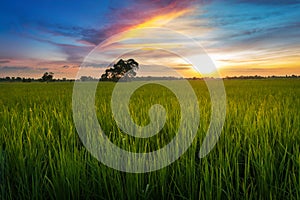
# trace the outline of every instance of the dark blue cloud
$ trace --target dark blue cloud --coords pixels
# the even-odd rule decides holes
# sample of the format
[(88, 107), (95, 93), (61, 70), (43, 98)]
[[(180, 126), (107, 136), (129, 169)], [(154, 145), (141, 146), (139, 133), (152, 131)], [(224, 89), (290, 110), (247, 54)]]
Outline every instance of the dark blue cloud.
[(198, 17), (207, 19), (207, 26), (211, 27), (215, 30), (207, 37), (211, 40), (216, 42), (210, 47), (215, 48), (238, 48), (241, 46), (245, 47), (248, 45), (252, 46), (256, 44), (258, 48), (270, 48), (270, 46), (279, 45), (279, 46), (286, 45), (287, 47), (292, 43), (296, 43), (300, 44), (300, 4), (292, 4), (289, 1), (287, 4), (275, 5), (267, 5), (262, 3), (258, 5), (253, 2), (245, 4), (246, 3), (239, 3), (230, 1), (225, 3), (213, 3), (205, 7), (207, 13)]
[(263, 4), (266, 5), (286, 5), (295, 4), (299, 4), (300, 2), (299, 0), (237, 0), (234, 2), (241, 3), (245, 3), (261, 5)]

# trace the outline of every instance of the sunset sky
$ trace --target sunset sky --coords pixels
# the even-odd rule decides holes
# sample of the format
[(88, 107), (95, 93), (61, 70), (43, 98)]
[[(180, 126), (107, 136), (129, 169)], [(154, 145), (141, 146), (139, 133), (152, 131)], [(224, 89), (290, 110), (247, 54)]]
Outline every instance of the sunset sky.
[[(25, 1), (1, 0), (0, 15), (0, 77), (10, 76), (31, 77), (40, 78), (44, 72), (49, 71), (54, 72), (55, 78), (75, 78), (79, 67), (90, 52), (101, 43), (110, 42), (110, 37), (121, 32), (128, 32), (122, 36), (123, 42), (110, 43), (110, 48), (115, 50), (116, 54), (108, 56), (106, 61), (90, 67), (106, 70), (106, 62), (110, 63), (119, 57), (136, 59), (143, 69), (141, 75), (169, 75), (159, 71), (159, 65), (167, 65), (177, 70), (185, 76), (195, 76), (193, 68), (179, 57), (166, 51), (152, 49), (136, 51), (122, 55), (124, 45), (129, 49), (139, 48), (140, 43), (151, 44), (151, 35), (146, 36), (145, 41), (135, 40), (135, 36), (129, 31), (150, 27), (161, 27), (176, 31), (191, 38), (200, 44), (213, 61), (218, 69), (221, 76), (258, 75), (300, 75), (300, 1), (284, 0), (230, 0), (226, 1), (202, 0), (129, 0), (121, 1), (117, 0), (69, 1), (46, 0), (40, 1)], [(167, 44), (169, 49), (176, 48), (181, 41), (165, 38), (161, 33), (162, 47)], [(187, 49), (185, 51), (194, 56), (198, 54), (194, 49)]]

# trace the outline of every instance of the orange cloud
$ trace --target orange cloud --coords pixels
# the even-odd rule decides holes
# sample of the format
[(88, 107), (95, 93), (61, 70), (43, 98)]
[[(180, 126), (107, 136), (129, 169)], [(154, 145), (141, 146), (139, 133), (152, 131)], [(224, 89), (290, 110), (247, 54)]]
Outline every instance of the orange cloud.
[(132, 28), (138, 28), (155, 27), (160, 27), (166, 24), (174, 19), (183, 15), (193, 10), (189, 8), (187, 8), (177, 11), (172, 11), (168, 13), (161, 14), (156, 16), (154, 16), (144, 22), (137, 25)]
[[(123, 32), (140, 28), (155, 27), (160, 27), (165, 25), (177, 18), (193, 11), (195, 9), (190, 7), (194, 1), (189, 0), (173, 0), (165, 6), (156, 5), (156, 3), (161, 4), (161, 1), (155, 2), (157, 1), (150, 1), (144, 2), (133, 7), (126, 9), (115, 16), (118, 21), (111, 26), (106, 29), (105, 32), (108, 38), (117, 33)], [(120, 39), (126, 38), (127, 37), (131, 37), (131, 35), (123, 35)], [(109, 43), (111, 41), (106, 41), (105, 43)]]

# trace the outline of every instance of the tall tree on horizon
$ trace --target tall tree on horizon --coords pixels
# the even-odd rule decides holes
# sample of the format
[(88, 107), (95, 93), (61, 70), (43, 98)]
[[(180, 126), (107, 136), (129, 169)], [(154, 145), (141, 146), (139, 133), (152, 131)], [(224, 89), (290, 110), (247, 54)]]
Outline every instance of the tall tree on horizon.
[(136, 71), (139, 69), (139, 65), (134, 59), (130, 59), (126, 60), (120, 59), (117, 63), (113, 65), (113, 67), (106, 69), (104, 74), (101, 75), (101, 81), (112, 81), (116, 82), (123, 77), (127, 80), (130, 78), (134, 77), (136, 75)]
[(45, 72), (41, 79), (43, 80), (41, 81), (48, 82), (52, 80), (53, 80), (54, 74), (53, 72)]

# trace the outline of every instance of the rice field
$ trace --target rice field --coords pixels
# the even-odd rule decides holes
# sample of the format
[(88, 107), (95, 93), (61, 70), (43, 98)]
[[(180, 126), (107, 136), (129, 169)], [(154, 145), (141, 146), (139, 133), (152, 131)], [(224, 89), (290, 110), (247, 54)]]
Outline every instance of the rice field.
[[(199, 159), (198, 154), (207, 130), (211, 114), (209, 93), (203, 80), (190, 81), (199, 101), (200, 121), (197, 135), (189, 149), (176, 161), (170, 165), (157, 171), (137, 174), (121, 172), (104, 165), (91, 155), (83, 145), (77, 133), (72, 117), (72, 101), (73, 83), (0, 83), (0, 199), (300, 199), (300, 79), (266, 79), (262, 80), (224, 80), (227, 97), (227, 109), (225, 123), (220, 139), (212, 151), (205, 158)], [(138, 89), (131, 98), (129, 107), (133, 118), (138, 124), (145, 125), (149, 123), (148, 110), (152, 105), (158, 103), (165, 107), (168, 115), (165, 125), (158, 135), (145, 139), (132, 137), (122, 132), (116, 124), (111, 113), (110, 100), (115, 83), (100, 82), (97, 89), (95, 105), (99, 123), (103, 130), (113, 143), (124, 149), (134, 152), (149, 152), (162, 148), (174, 137), (178, 128), (180, 108), (175, 95), (164, 87), (153, 84), (146, 85)], [(180, 80), (173, 83), (180, 84)]]

